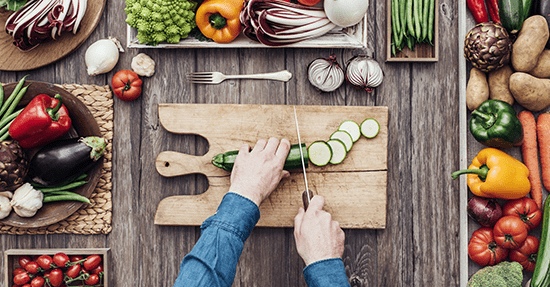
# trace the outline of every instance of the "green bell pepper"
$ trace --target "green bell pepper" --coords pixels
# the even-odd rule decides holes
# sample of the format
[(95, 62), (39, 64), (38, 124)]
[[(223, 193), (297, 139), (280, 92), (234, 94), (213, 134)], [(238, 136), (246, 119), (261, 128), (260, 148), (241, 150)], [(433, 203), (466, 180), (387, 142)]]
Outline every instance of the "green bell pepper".
[(477, 109), (472, 112), (472, 116), (469, 122), (470, 131), (477, 141), (489, 147), (502, 148), (509, 148), (513, 146), (521, 144), (523, 140), (523, 132), (522, 125), (516, 115), (515, 111), (511, 105), (503, 101), (494, 99), (483, 102)]

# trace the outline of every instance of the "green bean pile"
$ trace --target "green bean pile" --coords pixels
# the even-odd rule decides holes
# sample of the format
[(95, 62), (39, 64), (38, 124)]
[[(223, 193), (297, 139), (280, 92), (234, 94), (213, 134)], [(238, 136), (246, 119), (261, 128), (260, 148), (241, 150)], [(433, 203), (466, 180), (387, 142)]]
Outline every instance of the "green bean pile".
[(391, 45), (392, 55), (396, 55), (397, 51), (401, 51), (406, 46), (413, 52), (416, 44), (428, 43), (433, 46), (434, 28), (435, 0), (391, 0)]

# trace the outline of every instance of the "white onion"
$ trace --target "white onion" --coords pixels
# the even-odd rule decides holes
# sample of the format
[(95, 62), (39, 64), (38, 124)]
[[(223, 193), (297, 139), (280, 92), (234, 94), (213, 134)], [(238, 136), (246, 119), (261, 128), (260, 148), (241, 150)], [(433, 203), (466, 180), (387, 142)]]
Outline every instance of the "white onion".
[(343, 70), (337, 62), (335, 55), (332, 55), (328, 58), (319, 58), (313, 61), (309, 64), (308, 71), (308, 78), (311, 84), (318, 89), (324, 92), (330, 92), (334, 91), (340, 87), (344, 81), (345, 77)]
[(347, 64), (346, 73), (346, 79), (349, 84), (357, 88), (363, 89), (368, 92), (372, 92), (373, 88), (377, 87), (381, 84), (383, 80), (384, 74), (379, 64), (373, 59), (364, 55), (359, 55), (349, 60)]
[(118, 61), (119, 57), (119, 51), (124, 52), (121, 45), (116, 38), (109, 37), (108, 39), (102, 39), (97, 41), (88, 47), (85, 54), (85, 61), (87, 68), (88, 74), (92, 76), (100, 74), (109, 72), (114, 68)]

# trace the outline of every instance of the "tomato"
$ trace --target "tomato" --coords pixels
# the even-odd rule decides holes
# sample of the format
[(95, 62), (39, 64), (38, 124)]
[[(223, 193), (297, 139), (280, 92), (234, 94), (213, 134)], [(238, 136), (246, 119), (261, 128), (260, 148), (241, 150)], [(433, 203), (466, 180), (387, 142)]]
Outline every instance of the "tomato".
[(45, 279), (44, 278), (39, 276), (40, 277), (36, 277), (30, 281), (32, 282), (30, 283), (31, 287), (43, 287), (45, 283)]
[(511, 261), (515, 261), (521, 264), (525, 271), (533, 272), (535, 267), (537, 255), (539, 247), (539, 241), (536, 237), (529, 235), (521, 246), (517, 249), (511, 250), (509, 254), (509, 258)]
[(26, 272), (22, 273), (20, 273), (15, 276), (13, 280), (14, 284), (19, 285), (23, 285), (29, 282), (30, 281), (30, 277), (28, 273)]
[(37, 262), (33, 261), (31, 261), (27, 263), (24, 268), (25, 268), (26, 271), (32, 274), (35, 274), (42, 270), (40, 268), (40, 267)]
[(475, 231), (474, 231), (468, 245), (468, 254), (470, 259), (476, 263), (481, 266), (494, 265), (499, 263), (503, 261), (507, 257), (508, 253), (508, 249), (503, 248), (497, 245), (494, 239), (493, 233), (493, 229), (489, 227), (482, 227)]
[(507, 201), (502, 208), (503, 212), (503, 216), (510, 215), (516, 216), (520, 218), (527, 226), (528, 230), (532, 230), (538, 227), (542, 219), (542, 211), (538, 207), (534, 200), (528, 197), (524, 197), (519, 199)]
[(14, 269), (14, 270), (12, 274), (14, 276), (21, 273), (26, 272), (26, 270), (22, 268), (18, 268)]
[(313, 6), (319, 3), (322, 0), (298, 0), (299, 3), (303, 5), (309, 6)]
[(58, 287), (63, 283), (63, 272), (58, 268), (51, 270), (51, 272), (49, 274), (49, 281), (51, 285), (51, 286)]
[(45, 270), (49, 270), (50, 269), (53, 262), (52, 258), (48, 255), (41, 255), (41, 256), (37, 258), (37, 263), (41, 268)]
[(96, 274), (99, 275), (99, 274), (104, 272), (103, 265), (104, 264), (99, 264), (97, 267), (92, 270), (91, 271), (92, 274)]
[(113, 90), (114, 94), (120, 99), (124, 101), (132, 101), (136, 99), (140, 96), (142, 88), (141, 89), (142, 81), (136, 73), (130, 70), (121, 70), (116, 73), (113, 77), (111, 83)]
[(70, 261), (70, 257), (63, 253), (56, 253), (53, 258), (53, 262), (59, 267), (67, 267)]
[(31, 257), (26, 255), (22, 255), (20, 256), (19, 256), (18, 260), (20, 267), (24, 268), (28, 262), (32, 261)]
[(99, 280), (99, 276), (96, 274), (91, 274), (88, 279), (85, 280), (85, 284), (88, 285), (94, 285), (98, 284)]
[(494, 237), (496, 243), (500, 246), (506, 248), (515, 249), (522, 245), (526, 238), (528, 234), (528, 230), (525, 224), (519, 217), (509, 215), (505, 216), (498, 220), (493, 229)]
[(101, 257), (98, 255), (91, 255), (87, 257), (86, 261), (83, 262), (83, 266), (86, 270), (90, 271), (97, 267), (100, 263), (101, 261)]
[(81, 270), (81, 266), (79, 263), (68, 268), (65, 274), (69, 277), (71, 278), (75, 278), (79, 276)]

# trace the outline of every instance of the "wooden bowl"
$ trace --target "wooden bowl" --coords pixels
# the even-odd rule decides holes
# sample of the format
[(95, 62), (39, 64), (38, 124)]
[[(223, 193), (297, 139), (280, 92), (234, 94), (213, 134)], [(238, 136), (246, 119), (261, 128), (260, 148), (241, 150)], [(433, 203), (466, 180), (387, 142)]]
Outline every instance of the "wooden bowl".
[[(25, 86), (30, 85), (27, 91), (21, 100), (20, 105), (17, 109), (24, 107), (27, 104), (36, 96), (40, 94), (46, 94), (52, 96), (59, 94), (62, 96), (62, 101), (68, 110), (72, 121), (72, 125), (71, 130), (66, 137), (87, 136), (102, 136), (98, 125), (94, 117), (85, 104), (69, 92), (64, 89), (49, 83), (30, 81), (26, 81)], [(20, 217), (13, 210), (9, 216), (0, 221), (0, 223), (16, 227), (33, 228), (47, 226), (65, 219), (78, 210), (84, 203), (76, 201), (63, 201), (44, 204), (33, 217)], [(100, 159), (92, 169), (87, 172), (88, 176), (87, 179), (88, 183), (72, 191), (89, 198), (99, 181), (103, 164), (103, 159)], [(4, 86), (5, 97), (7, 99), (17, 84), (18, 83), (12, 83)], [(29, 161), (37, 150), (28, 150)]]

